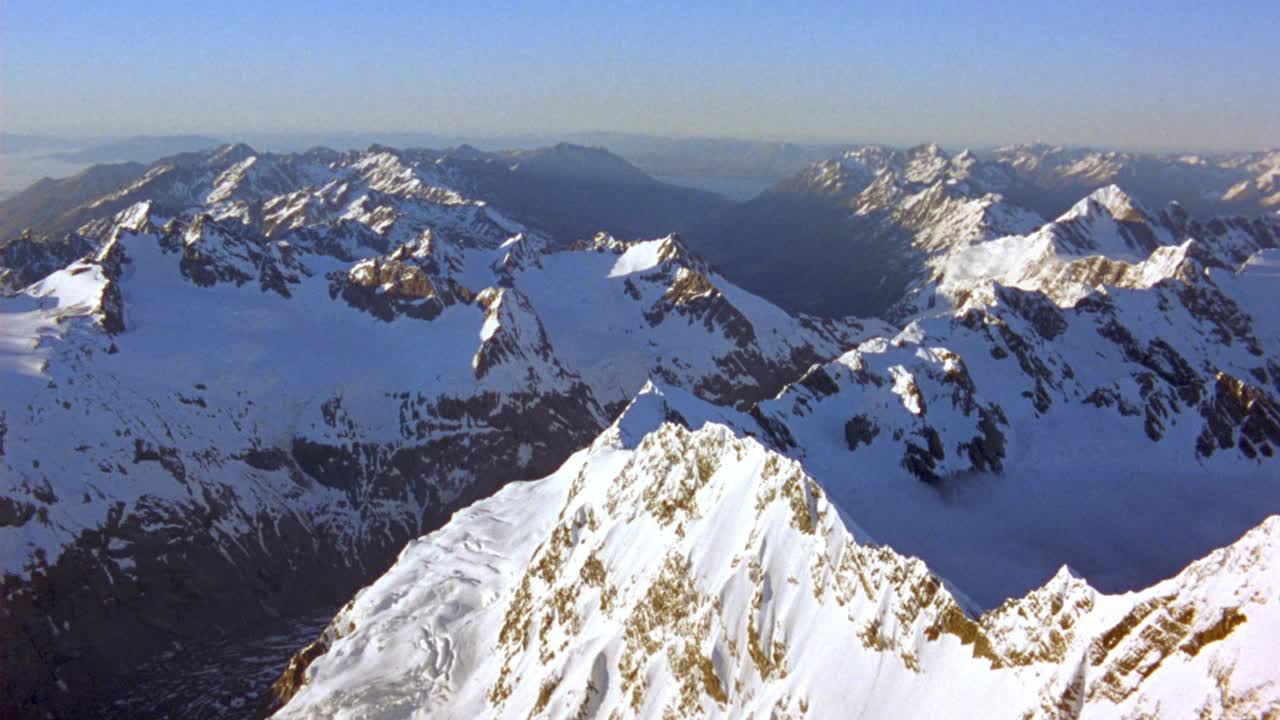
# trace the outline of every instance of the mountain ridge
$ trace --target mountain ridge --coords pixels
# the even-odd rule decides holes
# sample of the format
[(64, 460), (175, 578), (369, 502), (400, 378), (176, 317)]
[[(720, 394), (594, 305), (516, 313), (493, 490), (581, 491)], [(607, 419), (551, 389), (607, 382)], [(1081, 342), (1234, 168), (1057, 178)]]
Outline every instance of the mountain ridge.
[[(204, 152), (185, 152), (142, 166), (132, 162), (119, 166), (94, 166), (66, 180), (45, 180), (0, 203), (0, 245), (10, 243), (28, 228), (57, 240), (89, 221), (108, 217), (134, 201), (153, 196), (157, 191), (171, 194), (169, 212), (177, 212), (204, 201), (204, 197), (182, 196), (183, 189), (165, 190), (162, 184), (211, 182), (196, 175), (214, 168), (223, 173), (249, 157), (262, 158), (262, 165), (274, 168), (276, 172), (305, 174), (287, 181), (294, 184), (327, 165), (353, 162), (355, 157), (388, 154), (425, 172), (430, 164), (443, 173), (467, 178), (470, 186), (459, 189), (529, 218), (564, 244), (606, 228), (629, 238), (661, 234), (687, 222), (686, 218), (717, 212), (729, 204), (714, 194), (660, 183), (607, 150), (562, 144), (537, 150), (484, 153), (468, 146), (447, 150), (398, 150), (375, 144), (366, 150), (341, 152), (320, 148), (293, 154), (258, 153), (244, 143), (232, 143)], [(136, 180), (142, 184), (104, 200), (108, 187), (121, 188)], [(626, 191), (632, 195), (644, 191), (645, 197), (622, 201), (609, 199)], [(110, 173), (104, 182), (95, 179)]]
[[(652, 372), (723, 403), (748, 405), (861, 334), (859, 323), (797, 318), (739, 291), (670, 237), (630, 243), (602, 235), (578, 250), (562, 247), (462, 190), (466, 176), (382, 151), (350, 154), (340, 174), (325, 164), (342, 159), (323, 150), (282, 166), (242, 145), (161, 165), (107, 197), (117, 212), (79, 227), (86, 254), (0, 300), (4, 321), (2, 433), (5, 633), (6, 701), (78, 712), (110, 699), (121, 672), (209, 632), (230, 637), (249, 623), (338, 601), (387, 566), (403, 542), (442, 523), (452, 511), (496, 490), (497, 483), (546, 474), (598, 432)], [(589, 344), (576, 333), (587, 310), (600, 321), (601, 344)]]
[[(1131, 712), (1143, 708), (1262, 711), (1276, 701), (1260, 667), (1229, 664), (1241, 642), (1259, 652), (1277, 619), (1262, 590), (1238, 607), (1250, 587), (1264, 585), (1278, 548), (1274, 516), (1233, 544), (1137, 595), (1103, 596), (1063, 568), (1042, 587), (973, 620), (947, 587), (917, 561), (875, 544), (828, 502), (819, 486), (796, 464), (714, 422), (685, 422), (659, 388), (649, 385), (616, 424), (554, 475), (538, 483), (512, 487), (462, 513), (446, 530), (407, 546), (394, 569), (341, 610), (319, 641), (297, 657), (275, 689), (286, 703), (276, 717), (299, 717), (358, 709), (397, 718), (409, 710), (505, 716), (591, 714), (694, 716), (834, 715), (856, 706), (870, 713), (900, 711), (1050, 717)], [(1227, 566), (1242, 582), (1235, 596), (1213, 594)], [(965, 677), (964, 688), (939, 676)], [(832, 644), (833, 630), (849, 640)]]
[[(387, 569), (404, 543), (442, 527), (450, 516), (510, 483), (552, 475), (584, 446), (624, 454), (645, 443), (680, 454), (697, 444), (678, 427), (714, 422), (715, 447), (769, 464), (776, 494), (761, 508), (780, 568), (793, 531), (817, 526), (818, 504), (858, 542), (872, 537), (920, 560), (894, 566), (951, 596), (917, 629), (956, 625), (961, 654), (973, 660), (977, 612), (1014, 598), (1080, 590), (1067, 576), (1037, 591), (1063, 564), (1106, 592), (1144, 589), (1262, 522), (1280, 503), (1273, 477), (1280, 425), (1280, 327), (1266, 311), (1275, 298), (1276, 218), (1197, 220), (1178, 205), (1158, 211), (1114, 186), (1091, 193), (1048, 224), (1007, 204), (989, 185), (1018, 188), (1018, 178), (967, 153), (949, 157), (937, 147), (856, 150), (812, 172), (806, 182), (841, 200), (840, 213), (875, 231), (904, 271), (883, 296), (893, 300), (895, 322), (791, 314), (734, 283), (683, 233), (624, 240), (608, 232), (555, 236), (502, 196), (502, 183), (538, 159), (476, 151), (320, 150), (280, 157), (233, 144), (159, 163), (92, 198), (62, 247), (32, 238), (9, 245), (0, 306), (0, 458), (6, 466), (0, 491), (5, 635), (6, 697), (67, 713), (195, 706), (130, 674), (170, 654), (189, 667), (202, 640), (230, 643), (265, 621), (305, 624)], [(673, 702), (693, 714), (704, 696), (742, 699), (731, 681), (782, 680), (766, 624), (736, 627), (715, 653), (637, 618), (639, 644), (696, 673), (648, 699), (634, 679), (667, 672), (630, 651), (628, 697), (655, 711)], [(622, 525), (656, 513), (665, 543), (716, 511), (695, 501), (711, 476), (658, 453), (634, 470), (609, 514)], [(857, 627), (868, 662), (928, 663), (907, 638)], [(228, 686), (201, 687), (200, 713), (231, 712), (257, 701)], [(510, 642), (499, 649), (512, 678), (568, 649), (548, 640), (535, 659)], [(565, 163), (620, 167), (600, 150), (549, 149), (551, 173)], [(728, 529), (758, 511), (732, 484), (718, 484)], [(701, 622), (725, 618), (706, 588), (683, 586)], [(549, 579), (531, 621), (570, 587)], [(839, 272), (840, 255), (796, 256), (795, 261)], [(539, 687), (510, 685), (519, 706), (544, 693)], [(756, 540), (708, 528), (704, 543)], [(740, 566), (722, 570), (743, 588), (756, 581)], [(628, 613), (648, 602), (637, 585)], [(1212, 630), (1179, 620), (1177, 633)], [(1217, 677), (1195, 665), (1196, 683)], [(667, 557), (645, 566), (660, 576)]]
[[(1173, 204), (1167, 191), (1149, 191), (1141, 179), (1156, 170), (1109, 170), (1084, 183), (1057, 184), (1029, 168), (1014, 147), (984, 157), (967, 151), (952, 156), (934, 144), (902, 149), (866, 145), (813, 165), (749, 201), (687, 231), (690, 244), (720, 266), (731, 279), (789, 309), (820, 315), (853, 314), (903, 320), (917, 308), (898, 306), (903, 295), (936, 275), (947, 255), (1002, 236), (1028, 235), (1049, 222), (1061, 225), (1081, 198), (1121, 184), (1139, 184), (1135, 197), (1151, 196), (1154, 200), (1134, 200), (1140, 208), (1169, 206), (1160, 212), (1142, 211), (1176, 234), (1222, 236), (1216, 225), (1257, 224), (1256, 234), (1271, 238), (1276, 212), (1230, 202)], [(1252, 159), (1230, 156), (1217, 162), (1249, 168), (1268, 177), (1267, 153)], [(1125, 155), (1125, 162), (1145, 162), (1156, 168), (1186, 164), (1179, 160)], [(1255, 214), (1193, 221), (1194, 216), (1239, 210)], [(1054, 165), (1049, 174), (1071, 171)]]

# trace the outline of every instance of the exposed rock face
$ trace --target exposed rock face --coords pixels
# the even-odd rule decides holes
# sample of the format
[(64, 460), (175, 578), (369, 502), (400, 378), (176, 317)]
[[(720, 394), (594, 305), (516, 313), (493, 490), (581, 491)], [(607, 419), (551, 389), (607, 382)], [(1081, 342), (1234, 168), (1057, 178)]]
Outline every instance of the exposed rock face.
[(1212, 395), (1202, 406), (1201, 410), (1205, 420), (1205, 428), (1197, 441), (1197, 450), (1206, 457), (1217, 450), (1229, 450), (1236, 448), (1250, 458), (1260, 455), (1267, 458), (1273, 457), (1280, 444), (1280, 405), (1265, 389), (1242, 381), (1229, 375), (1218, 373)]
[(238, 286), (254, 281), (261, 290), (273, 292), (285, 298), (290, 296), (290, 286), (299, 284), (303, 275), (309, 272), (298, 260), (295, 247), (286, 241), (267, 242), (234, 223), (221, 223), (205, 215), (197, 215), (186, 228), (181, 222), (172, 221), (164, 227), (165, 236), (160, 241), (162, 246), (181, 252), (179, 268), (182, 275), (198, 285), (208, 287), (221, 283), (231, 283)]
[(59, 241), (48, 238), (36, 238), (27, 233), (0, 249), (0, 290), (10, 292), (19, 290), (63, 267), (90, 252), (94, 246), (89, 240), (78, 235), (68, 235)]
[(439, 315), (445, 308), (458, 302), (471, 303), (474, 293), (450, 277), (440, 277), (442, 269), (436, 255), (437, 242), (432, 242), (429, 230), (417, 245), (403, 245), (385, 256), (359, 261), (347, 273), (331, 272), (329, 292), (332, 298), (340, 294), (350, 305), (365, 310), (388, 323), (400, 315), (429, 321)]
[[(867, 446), (873, 452), (899, 453), (899, 465), (918, 480), (937, 484), (943, 477), (967, 470), (1000, 471), (1004, 457), (1004, 427), (1009, 424), (1000, 406), (980, 396), (961, 357), (943, 347), (925, 348), (908, 331), (891, 341), (873, 340), (807, 376), (774, 401), (763, 403), (762, 410), (776, 423), (784, 426), (793, 423), (787, 407), (797, 422), (824, 406), (839, 406), (873, 410), (855, 415), (843, 422), (843, 436), (851, 452)], [(802, 445), (796, 452), (805, 453)]]
[(483, 378), (497, 367), (505, 365), (523, 366), (539, 367), (561, 379), (569, 378), (556, 357), (545, 330), (528, 299), (516, 289), (490, 288), (477, 297), (478, 304), (485, 309), (485, 322), (481, 332), (481, 343), (473, 359), (473, 368), (478, 379)]
[(1276, 614), (1273, 566), (1280, 551), (1280, 523), (1273, 517), (1233, 545), (1194, 564), (1176, 577), (1133, 595), (1105, 596), (1063, 568), (1050, 582), (977, 618), (923, 562), (874, 544), (852, 527), (800, 465), (712, 423), (695, 430), (666, 422), (653, 393), (639, 397), (622, 421), (553, 475), (536, 484), (511, 488), (457, 515), (449, 526), (412, 544), (393, 569), (339, 612), (320, 641), (302, 652), (277, 688), (285, 704), (277, 718), (306, 717), (381, 708), (400, 716), (415, 713), (502, 717), (600, 715), (635, 717), (839, 716), (854, 706), (873, 716), (911, 706), (913, 713), (990, 717), (1067, 717), (1161, 712), (1265, 712), (1280, 700), (1262, 658)]

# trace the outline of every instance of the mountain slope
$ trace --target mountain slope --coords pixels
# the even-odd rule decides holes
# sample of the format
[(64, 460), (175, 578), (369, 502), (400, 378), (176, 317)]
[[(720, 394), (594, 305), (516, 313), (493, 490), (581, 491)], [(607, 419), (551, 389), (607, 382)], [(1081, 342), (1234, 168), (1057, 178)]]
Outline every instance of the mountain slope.
[(1280, 619), (1274, 600), (1280, 532), (1276, 517), (1171, 579), (1134, 595), (1104, 596), (1064, 570), (1041, 588), (973, 621), (956, 595), (920, 562), (876, 545), (846, 519), (800, 466), (720, 424), (672, 417), (673, 404), (652, 390), (641, 395), (621, 421), (544, 481), (515, 486), (459, 514), (449, 526), (408, 546), (392, 570), (346, 605), (319, 641), (297, 658), (276, 689), (291, 700), (275, 717), (342, 716), (393, 718), (425, 715), (520, 717), (833, 717), (855, 712), (865, 715), (1012, 717), (1124, 716), (1143, 711), (1171, 714), (1274, 711), (1280, 698), (1266, 658)]
[[(55, 241), (78, 227), (87, 219), (78, 213), (78, 209), (119, 188), (140, 178), (145, 171), (145, 166), (139, 163), (123, 163), (111, 165), (96, 165), (69, 178), (57, 180), (43, 179), (26, 189), (0, 202), (0, 248), (7, 249), (9, 244), (20, 238), (25, 230), (34, 228), (38, 235), (47, 236)], [(14, 268), (15, 259), (5, 258), (4, 268)], [(24, 287), (22, 283), (5, 284), (9, 290)], [(27, 279), (26, 284), (40, 278)]]
[[(1280, 416), (1274, 362), (1280, 342), (1266, 309), (1275, 297), (1273, 231), (1264, 223), (1195, 225), (1173, 213), (1156, 217), (1113, 188), (1097, 194), (1035, 233), (974, 242), (940, 256), (938, 282), (917, 288), (924, 310), (898, 334), (869, 340), (744, 413), (706, 406), (675, 391), (647, 390), (591, 449), (514, 501), (539, 516), (508, 536), (500, 499), (410, 547), (392, 572), (356, 598), (276, 686), (290, 701), (280, 716), (356, 712), (519, 715), (724, 716), (887, 714), (1041, 717), (1263, 714), (1280, 704), (1269, 643), (1280, 488), (1274, 482)], [(508, 558), (493, 575), (456, 567), (481, 564), (475, 553)], [(871, 536), (895, 548), (858, 549)]]

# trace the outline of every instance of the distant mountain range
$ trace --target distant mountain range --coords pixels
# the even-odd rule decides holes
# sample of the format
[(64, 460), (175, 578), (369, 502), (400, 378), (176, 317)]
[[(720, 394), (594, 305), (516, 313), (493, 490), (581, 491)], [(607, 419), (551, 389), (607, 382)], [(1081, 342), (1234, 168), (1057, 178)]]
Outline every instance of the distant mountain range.
[(130, 162), (149, 163), (164, 157), (181, 153), (210, 149), (222, 145), (224, 141), (210, 137), (198, 135), (177, 135), (175, 136), (137, 136), (91, 146), (68, 152), (51, 153), (51, 157), (67, 162), (92, 164)]
[[(462, 178), (468, 191), (479, 194), (498, 207), (522, 217), (564, 245), (590, 236), (603, 227), (623, 238), (658, 235), (724, 211), (731, 203), (712, 193), (658, 182), (617, 156), (600, 149), (562, 144), (537, 150), (486, 153), (467, 145), (445, 151), (421, 150), (398, 152), (413, 164), (433, 164), (435, 171)], [(139, 163), (100, 164), (64, 180), (44, 180), (0, 203), (0, 249), (13, 242), (28, 230), (58, 240), (90, 220), (105, 218), (139, 198), (150, 197), (168, 212), (178, 212), (199, 200), (181, 192), (154, 197), (155, 178), (182, 177), (201, 170), (209, 153), (188, 152), (167, 158), (150, 166)], [(295, 157), (316, 163), (344, 162), (358, 154), (319, 149), (294, 156), (261, 155), (276, 170), (262, 180), (279, 188), (291, 181)], [(235, 157), (255, 154), (247, 145), (236, 145), (226, 152)], [(371, 153), (386, 146), (372, 146)]]
[(800, 171), (810, 164), (828, 158), (847, 146), (833, 143), (806, 143), (774, 142), (725, 138), (670, 138), (614, 133), (586, 133), (573, 137), (574, 141), (605, 147), (627, 159), (650, 174), (664, 176), (727, 178), (783, 178)]
[[(607, 148), (651, 175), (682, 178), (683, 183), (705, 189), (732, 188), (733, 195), (743, 194), (737, 187), (760, 189), (840, 150), (839, 144), (773, 142), (733, 139), (668, 138), (624, 133), (586, 132), (555, 135), (475, 136), (412, 132), (257, 133), (236, 134), (238, 139), (273, 152), (302, 152), (317, 147), (353, 150), (378, 145), (412, 148), (473, 146), (491, 152), (523, 147), (553, 146), (562, 143)], [(132, 162), (149, 163), (166, 156), (209, 149), (225, 141), (202, 135), (159, 135), (122, 138), (74, 138), (0, 133), (0, 146), (6, 154), (8, 179), (0, 190), (9, 195), (42, 178), (40, 171), (57, 173), (49, 177), (65, 177), (91, 164)]]
[(789, 309), (825, 315), (895, 316), (895, 305), (908, 287), (930, 275), (926, 266), (938, 250), (1028, 232), (1069, 210), (1078, 199), (1108, 185), (1119, 185), (1138, 202), (1157, 208), (1177, 201), (1175, 215), (1255, 217), (1274, 217), (1280, 208), (1280, 151), (1209, 156), (1135, 154), (1066, 149), (1041, 145), (1004, 147), (985, 157), (966, 151), (951, 156), (934, 144), (902, 150), (877, 146), (859, 147), (813, 165), (749, 201), (685, 231), (686, 239), (735, 281)]

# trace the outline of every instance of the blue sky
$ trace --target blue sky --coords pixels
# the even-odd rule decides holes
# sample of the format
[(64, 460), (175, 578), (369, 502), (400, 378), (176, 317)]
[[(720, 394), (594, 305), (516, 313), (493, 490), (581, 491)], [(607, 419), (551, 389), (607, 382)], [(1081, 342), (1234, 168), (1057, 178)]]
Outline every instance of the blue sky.
[(69, 134), (376, 130), (498, 134), (608, 130), (662, 134), (978, 145), (1031, 140), (1133, 147), (1240, 148), (1280, 146), (1280, 1), (1250, 2), (894, 3), (824, 2), (520, 2), (240, 2), (4, 0), (0, 18), (3, 64), (0, 111), (7, 131)]

